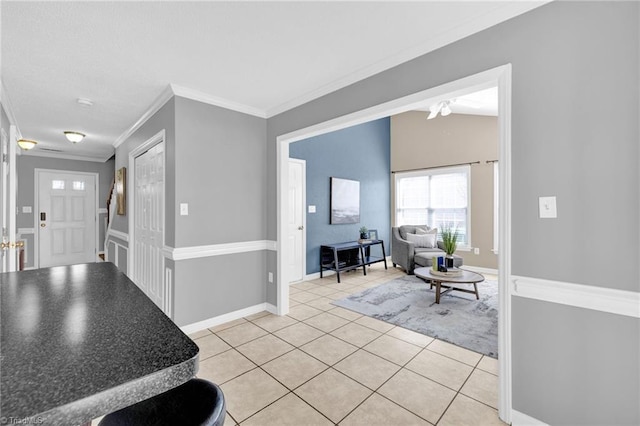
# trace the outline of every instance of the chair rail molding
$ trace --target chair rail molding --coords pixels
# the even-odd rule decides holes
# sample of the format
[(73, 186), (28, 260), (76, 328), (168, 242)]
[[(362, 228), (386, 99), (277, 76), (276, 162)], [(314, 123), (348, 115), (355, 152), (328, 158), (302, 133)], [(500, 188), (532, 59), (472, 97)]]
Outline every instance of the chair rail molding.
[(271, 240), (259, 240), (252, 241), (228, 243), (209, 245), (185, 247), (174, 248), (166, 245), (163, 249), (163, 253), (165, 257), (171, 260), (182, 260), (223, 255), (265, 250), (272, 251), (276, 251), (276, 242)]
[(527, 298), (610, 313), (638, 318), (640, 318), (640, 293), (622, 290), (601, 287), (520, 276), (511, 276), (510, 284), (512, 296)]

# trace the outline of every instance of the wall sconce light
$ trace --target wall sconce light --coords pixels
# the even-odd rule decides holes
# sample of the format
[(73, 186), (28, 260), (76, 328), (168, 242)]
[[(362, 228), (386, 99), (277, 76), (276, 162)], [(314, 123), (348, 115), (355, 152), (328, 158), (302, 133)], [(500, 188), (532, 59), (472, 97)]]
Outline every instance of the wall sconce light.
[(79, 132), (71, 131), (64, 131), (64, 133), (66, 137), (70, 142), (75, 143), (81, 142), (85, 136), (85, 134)]
[(33, 140), (23, 139), (21, 139), (17, 141), (18, 146), (22, 149), (25, 150), (30, 150), (34, 148), (37, 144), (37, 142)]

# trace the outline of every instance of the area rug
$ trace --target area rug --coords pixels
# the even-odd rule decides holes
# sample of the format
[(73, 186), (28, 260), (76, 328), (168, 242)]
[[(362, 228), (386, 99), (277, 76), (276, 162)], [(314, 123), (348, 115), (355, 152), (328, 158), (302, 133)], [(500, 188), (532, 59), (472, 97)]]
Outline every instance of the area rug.
[[(478, 284), (480, 300), (475, 300), (475, 295), (453, 291), (441, 296), (440, 304), (435, 304), (435, 288), (430, 290), (430, 285), (419, 278), (407, 275), (376, 287), (374, 287), (333, 302), (335, 305), (451, 343), (494, 358), (498, 357), (498, 283), (494, 281), (485, 281)], [(460, 288), (472, 289), (471, 285), (464, 286)]]

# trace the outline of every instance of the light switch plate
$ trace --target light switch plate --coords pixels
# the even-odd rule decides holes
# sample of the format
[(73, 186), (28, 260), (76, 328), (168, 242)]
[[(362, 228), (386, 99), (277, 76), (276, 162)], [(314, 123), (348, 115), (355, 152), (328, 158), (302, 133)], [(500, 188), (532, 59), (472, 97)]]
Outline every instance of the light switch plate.
[(308, 213), (316, 213), (316, 206), (314, 205), (309, 205), (308, 208)]
[(184, 215), (185, 216), (189, 214), (188, 207), (188, 203), (180, 203), (180, 215)]
[(22, 213), (32, 213), (32, 206), (23, 206), (22, 209)]
[(539, 218), (557, 218), (557, 213), (556, 196), (550, 196), (548, 197), (539, 197)]

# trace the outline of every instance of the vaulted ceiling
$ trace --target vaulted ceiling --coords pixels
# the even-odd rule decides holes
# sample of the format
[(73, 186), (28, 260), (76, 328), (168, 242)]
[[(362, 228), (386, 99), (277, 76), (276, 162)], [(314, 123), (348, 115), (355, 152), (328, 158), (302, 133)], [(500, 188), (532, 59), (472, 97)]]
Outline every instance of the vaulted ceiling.
[[(202, 95), (214, 103), (262, 117), (269, 117), (537, 7), (546, 1), (390, 2), (259, 2), (71, 1), (21, 2), (1, 1), (1, 45), (2, 99), (10, 108), (23, 136), (40, 142), (32, 154), (104, 161), (113, 154), (113, 143), (135, 123), (170, 84), (181, 91)], [(62, 134), (66, 130), (79, 131), (87, 135), (83, 142), (71, 145)], [(94, 105), (86, 108), (77, 103), (78, 98), (90, 99)]]

